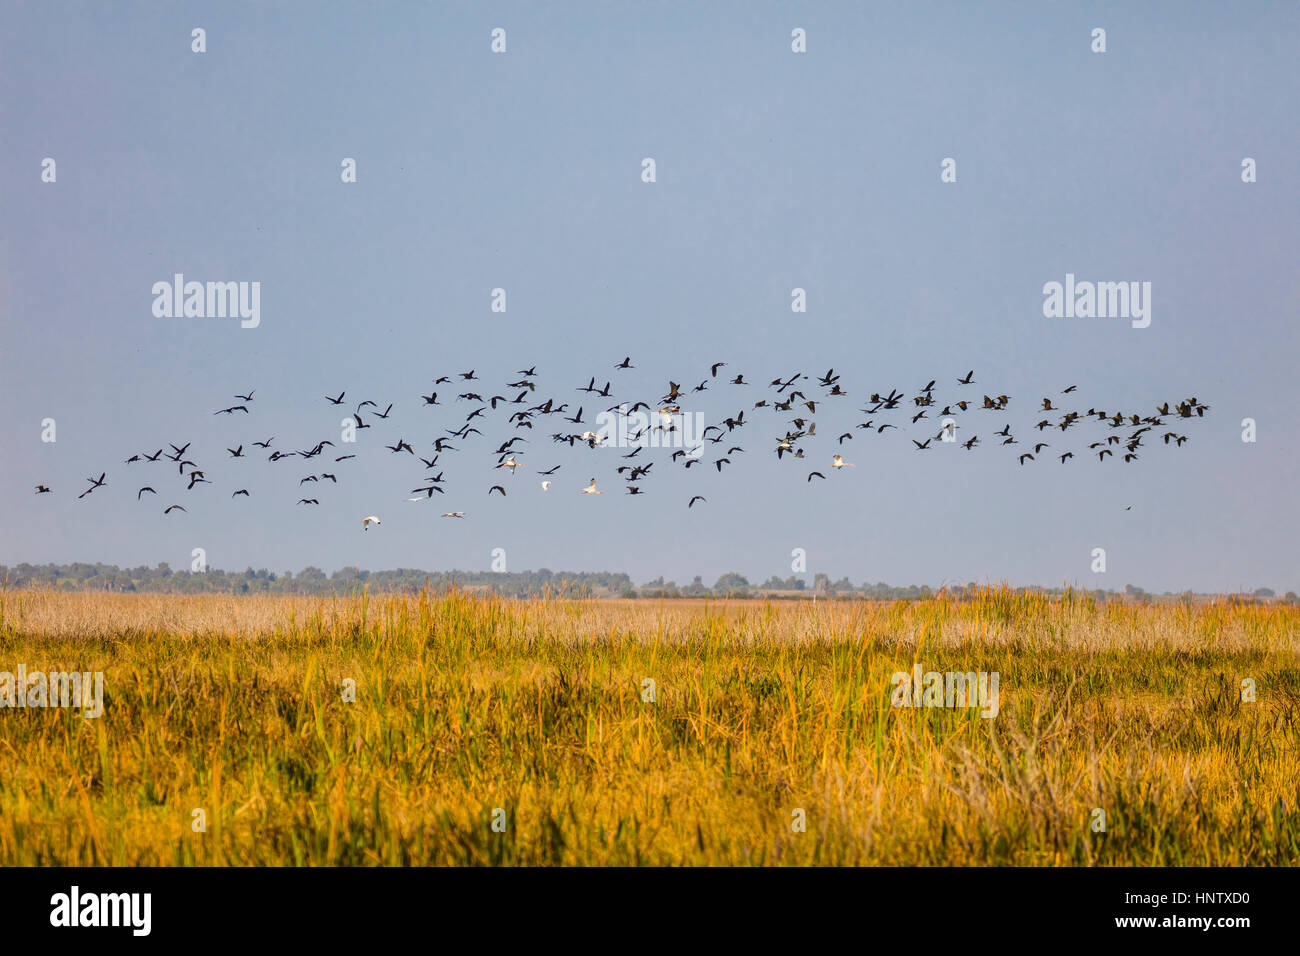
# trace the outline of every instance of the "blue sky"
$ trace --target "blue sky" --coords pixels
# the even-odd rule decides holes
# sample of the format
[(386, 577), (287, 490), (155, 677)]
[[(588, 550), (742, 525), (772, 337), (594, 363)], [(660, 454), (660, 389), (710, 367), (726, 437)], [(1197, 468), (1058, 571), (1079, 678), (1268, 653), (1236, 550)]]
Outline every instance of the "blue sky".
[[(185, 567), (198, 546), (214, 567), (485, 568), (502, 547), (510, 569), (627, 570), (634, 579), (790, 575), (791, 549), (805, 548), (809, 572), (894, 583), (989, 581), (1181, 590), (1299, 589), (1296, 426), (1286, 404), (1297, 354), (1297, 46), (1300, 17), (1294, 4), (632, 4), (11, 4), (0, 26), (0, 382), (3, 388), (0, 563), (86, 560)], [(770, 379), (834, 366), (849, 397), (825, 400), (803, 462), (777, 461), (772, 450), (793, 415), (751, 409), (730, 469), (659, 462), (636, 499), (623, 494), (616, 451), (556, 447), (547, 436), (572, 427), (553, 415), (518, 433), (496, 412), (488, 428), (443, 457), (447, 495), (409, 504), (423, 467), (382, 447), (404, 437), (421, 453), (476, 406), (443, 384), (437, 409), (420, 407), (436, 376), (476, 368), (488, 396), (536, 364), (538, 397), (603, 409), (574, 389), (594, 375), (627, 401), (660, 399), (670, 379), (690, 388), (719, 360), (757, 386), (712, 386), (682, 405), (715, 421), (772, 395)], [(1150, 439), (1136, 463), (1046, 457), (1105, 437), (1108, 430), (1031, 432), (1042, 396), (1070, 408), (1152, 413), (1157, 403), (1195, 396), (1212, 407), (1204, 419), (1170, 424), (1190, 439), (1179, 449)], [(922, 426), (869, 434), (854, 428), (871, 391), (915, 391), (933, 378), (937, 403), (1009, 393), (1008, 412), (959, 415), (960, 438), (980, 434), (982, 447), (913, 449)], [(342, 391), (395, 408), (361, 438), (316, 507), (298, 506), (297, 480), (323, 466), (230, 459), (223, 449), (275, 436), (281, 449), (340, 439), (340, 412), (322, 397)], [(1152, 324), (1141, 330), (1118, 318), (1045, 319), (1042, 286), (1066, 277), (1152, 283)], [(180, 271), (189, 279), (261, 282), (261, 321), (154, 317), (152, 286)], [(213, 484), (188, 493), (170, 464), (122, 464), (129, 455), (184, 441)], [(516, 433), (529, 439), (514, 477), (493, 469), (495, 445)], [(808, 483), (837, 450), (856, 466)], [(212, 415), (255, 387), (249, 416)], [(1040, 437), (1054, 448), (1022, 467), (1015, 456)], [(86, 476), (104, 471), (109, 485), (78, 501)], [(554, 486), (543, 494), (533, 472), (559, 464)], [(356, 158), (357, 183), (339, 181), (343, 158)], [(491, 289), (506, 289), (507, 312), (490, 311)], [(793, 28), (807, 30), (807, 53), (790, 51)], [(939, 181), (943, 158), (956, 159), (957, 182)], [(790, 311), (794, 287), (807, 290), (807, 313)], [(1242, 158), (1256, 160), (1258, 182), (1241, 182)], [(1107, 573), (1090, 571), (1095, 547), (1107, 549)], [(489, 50), (494, 27), (506, 29), (507, 52)], [(1106, 29), (1106, 53), (1091, 52), (1093, 27)], [(206, 53), (191, 52), (192, 28), (206, 30)], [(657, 182), (641, 181), (642, 158), (655, 158)], [(1241, 441), (1245, 417), (1257, 420), (1258, 441)], [(43, 158), (56, 160), (57, 181), (41, 182)], [(994, 445), (1005, 422), (1022, 445)], [(577, 494), (594, 474), (608, 495)], [(57, 442), (40, 441), (45, 418), (57, 422)], [(363, 534), (364, 514), (385, 522)]]

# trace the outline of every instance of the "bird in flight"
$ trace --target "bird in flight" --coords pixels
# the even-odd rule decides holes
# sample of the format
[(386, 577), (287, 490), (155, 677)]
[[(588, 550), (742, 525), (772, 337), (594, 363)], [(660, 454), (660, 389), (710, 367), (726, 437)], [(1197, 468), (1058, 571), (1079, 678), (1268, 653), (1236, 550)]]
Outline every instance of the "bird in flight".
[(448, 512), (442, 514), (441, 517), (448, 518), (464, 518), (466, 513), (460, 512)]
[(36, 487), (36, 494), (40, 494), (51, 493), (51, 489), (45, 485), (39, 484)]
[(692, 497), (688, 503), (688, 509), (694, 505), (698, 501), (707, 502), (707, 499), (703, 496), (697, 495)]
[(586, 487), (579, 493), (588, 494), (603, 494), (603, 492), (597, 490), (597, 481), (594, 477), (590, 480), (590, 484)]
[(853, 463), (845, 462), (840, 454), (835, 454), (831, 466), (837, 469), (844, 467), (854, 467)]
[(367, 530), (372, 523), (377, 525), (382, 523), (378, 517), (371, 515), (363, 518), (363, 531)]
[(96, 489), (105, 485), (105, 473), (101, 473), (99, 479), (87, 478), (86, 480), (91, 482), (91, 486), (81, 493), (78, 498), (83, 498), (91, 493)]
[(145, 491), (156, 494), (156, 491), (152, 487), (146, 486), (139, 489), (137, 495), (138, 502)]
[(175, 505), (170, 506), (164, 510), (164, 515), (168, 514), (174, 510), (178, 510), (187, 513), (187, 509), (182, 506), (174, 504)]

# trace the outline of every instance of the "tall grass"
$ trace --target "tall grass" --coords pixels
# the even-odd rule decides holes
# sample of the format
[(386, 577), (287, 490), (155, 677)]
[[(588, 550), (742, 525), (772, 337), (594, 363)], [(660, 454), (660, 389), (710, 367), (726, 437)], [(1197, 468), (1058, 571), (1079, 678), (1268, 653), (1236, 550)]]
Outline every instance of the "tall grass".
[[(517, 601), (452, 592), (315, 599), (0, 592), (0, 669), (104, 671), (105, 714), (94, 720), (68, 710), (0, 709), (0, 863), (86, 865), (1018, 864), (1291, 865), (1300, 857), (1300, 672), (1300, 609), (1242, 604), (1143, 606), (988, 590), (968, 601), (939, 596), (920, 602)], [(1000, 713), (990, 720), (969, 709), (890, 707), (891, 673), (923, 669), (1000, 673)], [(1259, 699), (1242, 702), (1241, 679), (1254, 679)], [(343, 700), (347, 680), (355, 681), (356, 701)]]

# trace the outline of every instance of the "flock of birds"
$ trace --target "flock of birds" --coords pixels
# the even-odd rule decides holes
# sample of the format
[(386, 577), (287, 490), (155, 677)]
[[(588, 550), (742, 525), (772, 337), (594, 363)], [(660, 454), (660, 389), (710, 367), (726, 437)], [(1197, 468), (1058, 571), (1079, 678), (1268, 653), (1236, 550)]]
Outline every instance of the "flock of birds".
[[(593, 451), (612, 445), (628, 449), (614, 473), (628, 495), (642, 495), (655, 465), (644, 452), (664, 451), (668, 467), (691, 468), (707, 460), (719, 474), (745, 451), (736, 434), (753, 423), (755, 413), (775, 415), (781, 423), (769, 449), (779, 461), (810, 460), (810, 447), (817, 438), (817, 410), (852, 398), (833, 368), (820, 377), (797, 372), (771, 380), (760, 399), (705, 427), (698, 436), (681, 426), (692, 395), (714, 389), (734, 391), (738, 398), (754, 386), (742, 374), (718, 377), (726, 362), (716, 362), (702, 382), (686, 389), (674, 381), (656, 401), (617, 401), (604, 410), (645, 423), (612, 444), (606, 431), (593, 431), (592, 410), (575, 398), (537, 400), (537, 367), (521, 370), (503, 387), (509, 393), (485, 395), (475, 370), (436, 377), (429, 395), (421, 395), (421, 409), (469, 407), (458, 428), (444, 428), (425, 453), (400, 436), (382, 447), (391, 455), (407, 455), (421, 466), (417, 486), (406, 493), (409, 502), (422, 502), (447, 493), (443, 456), (461, 452), (472, 441), (482, 442), (491, 420), (514, 434), (492, 449), (493, 472), (525, 470), (523, 445), (542, 444), (534, 429), (556, 420), (550, 443)], [(1021, 466), (1040, 460), (1045, 449), (1063, 465), (1077, 453), (1053, 444), (1091, 424), (1085, 453), (1128, 463), (1135, 462), (1152, 438), (1179, 448), (1188, 438), (1174, 429), (1177, 423), (1201, 417), (1210, 407), (1194, 398), (1164, 403), (1145, 413), (1102, 409), (1066, 410), (1053, 403), (1063, 398), (1044, 397), (1033, 414), (1040, 417), (1022, 442), (1005, 418), (1012, 399), (1005, 394), (968, 399), (966, 389), (977, 384), (973, 370), (954, 380), (957, 397), (940, 404), (934, 379), (909, 396), (895, 389), (872, 392), (859, 411), (864, 420), (832, 438), (838, 448), (857, 437), (883, 435), (888, 429), (921, 433), (911, 440), (915, 451), (931, 450), (946, 442), (969, 451), (986, 442), (1010, 448)], [(227, 462), (265, 452), (268, 463), (313, 463), (310, 474), (298, 477), (298, 488), (312, 484), (312, 497), (298, 497), (298, 506), (319, 506), (318, 489), (336, 483), (358, 457), (357, 452), (335, 455), (340, 448), (326, 438), (302, 449), (276, 448), (274, 436), (225, 448)], [(132, 455), (123, 462), (129, 468), (173, 462), (187, 494), (213, 483), (186, 442)], [(359, 450), (364, 432), (388, 421), (395, 406), (366, 399), (351, 407), (345, 390), (322, 398), (327, 405), (349, 408)], [(615, 398), (612, 377), (636, 367), (626, 356), (601, 386), (595, 376), (574, 391), (603, 400)], [(212, 415), (253, 417), (256, 390), (251, 390)], [(976, 434), (959, 442), (955, 432), (973, 415), (989, 423), (986, 440)], [(549, 491), (561, 464), (537, 471), (541, 492)], [(77, 496), (80, 500), (109, 485), (105, 470)], [(828, 464), (833, 473), (855, 466), (836, 451)], [(605, 494), (593, 476), (578, 492), (587, 495)], [(490, 484), (486, 495), (507, 496), (507, 482)], [(150, 483), (137, 488), (137, 501), (159, 492)], [(363, 531), (382, 522), (370, 514), (362, 519)], [(233, 489), (230, 498), (251, 497), (248, 487)], [(162, 513), (187, 512), (183, 504), (170, 503)], [(697, 493), (687, 500), (688, 509), (708, 499)], [(442, 518), (465, 519), (465, 511), (446, 511)], [(824, 471), (812, 469), (805, 480), (826, 479)], [(457, 393), (454, 399), (435, 390), (445, 384)], [(47, 484), (36, 485), (37, 495), (54, 493)], [(1070, 384), (1060, 395), (1071, 395), (1077, 388)], [(318, 471), (316, 460), (330, 463)]]

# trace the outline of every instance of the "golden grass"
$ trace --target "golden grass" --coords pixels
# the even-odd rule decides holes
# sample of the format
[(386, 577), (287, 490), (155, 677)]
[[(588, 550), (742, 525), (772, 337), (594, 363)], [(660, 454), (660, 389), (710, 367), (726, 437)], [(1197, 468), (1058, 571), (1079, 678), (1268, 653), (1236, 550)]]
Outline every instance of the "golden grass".
[[(1292, 865), (1300, 851), (1299, 608), (1227, 603), (1151, 606), (1052, 599), (991, 588), (975, 600), (903, 602), (515, 601), (456, 592), (332, 598), (0, 593), (0, 669), (105, 671), (106, 711), (98, 720), (60, 709), (0, 709), (0, 862), (5, 865), (742, 864)], [(1000, 713), (990, 720), (964, 708), (892, 709), (890, 675), (916, 663), (926, 670), (1000, 673)], [(1256, 681), (1258, 701), (1241, 702), (1241, 679)], [(1094, 808), (1106, 811), (1106, 832), (1091, 829)], [(655, 681), (655, 702), (641, 699), (644, 679)], [(192, 811), (202, 808), (207, 830), (194, 832)], [(791, 828), (796, 809), (806, 813), (806, 833)], [(346, 679), (357, 682), (354, 703), (341, 693)], [(504, 833), (490, 826), (496, 809), (504, 810)]]

